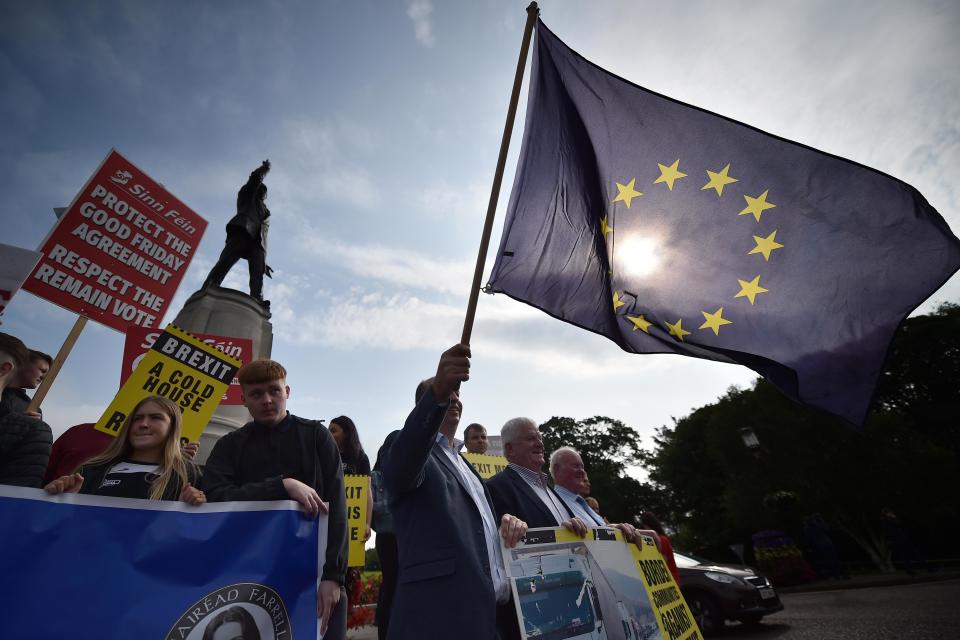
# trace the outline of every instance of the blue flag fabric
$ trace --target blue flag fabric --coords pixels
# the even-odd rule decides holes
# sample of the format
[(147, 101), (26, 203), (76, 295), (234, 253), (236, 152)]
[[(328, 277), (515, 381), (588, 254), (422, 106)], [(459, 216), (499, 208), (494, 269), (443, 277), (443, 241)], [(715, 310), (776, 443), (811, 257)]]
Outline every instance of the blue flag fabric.
[[(761, 374), (791, 397), (862, 425), (893, 334), (905, 317), (960, 268), (960, 243), (935, 209), (913, 187), (873, 169), (784, 139), (636, 86), (583, 59), (538, 22), (523, 144), (500, 247), (487, 290), (504, 293), (565, 321), (608, 337), (629, 353), (673, 353), (745, 365)], [(824, 106), (823, 118), (834, 115)]]
[(307, 520), (291, 501), (227, 503), (190, 507), (180, 503), (74, 495), (50, 497), (40, 490), (0, 486), (0, 570), (5, 586), (0, 616), (0, 638), (76, 639), (151, 638), (170, 640), (201, 640), (221, 626), (245, 632), (241, 637), (277, 640), (317, 639), (316, 590), (326, 533), (326, 518)]

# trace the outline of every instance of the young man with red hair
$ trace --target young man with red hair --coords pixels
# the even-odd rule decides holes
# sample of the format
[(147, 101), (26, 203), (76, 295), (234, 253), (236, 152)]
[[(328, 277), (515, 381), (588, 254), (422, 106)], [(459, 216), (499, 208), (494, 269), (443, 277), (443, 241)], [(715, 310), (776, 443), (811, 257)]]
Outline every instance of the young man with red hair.
[(328, 514), (328, 525), (326, 555), (317, 597), (318, 614), (325, 639), (339, 640), (346, 636), (346, 598), (343, 590), (347, 561), (347, 524), (343, 475), (338, 448), (331, 434), (321, 422), (297, 417), (287, 411), (286, 403), (291, 391), (286, 382), (287, 372), (283, 366), (273, 360), (257, 360), (242, 366), (237, 375), (242, 388), (242, 399), (254, 420), (239, 429), (222, 437), (214, 447), (204, 469), (203, 488), (209, 501), (250, 501), (292, 499), (301, 504), (311, 518), (322, 512)]

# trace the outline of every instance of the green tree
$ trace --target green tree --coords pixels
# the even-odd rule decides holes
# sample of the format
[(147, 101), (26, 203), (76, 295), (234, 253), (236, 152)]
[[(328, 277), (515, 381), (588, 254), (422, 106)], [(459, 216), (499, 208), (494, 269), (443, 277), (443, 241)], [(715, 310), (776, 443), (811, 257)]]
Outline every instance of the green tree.
[[(960, 484), (960, 457), (957, 446), (957, 417), (960, 382), (960, 306), (946, 305), (933, 314), (908, 320), (895, 339), (878, 387), (876, 407), (861, 433), (832, 417), (794, 403), (761, 379), (749, 390), (733, 389), (715, 403), (701, 408), (657, 432), (654, 451), (646, 457), (651, 479), (666, 504), (665, 519), (677, 526), (679, 545), (695, 550), (722, 549), (732, 542), (745, 542), (752, 531), (774, 526), (798, 533), (800, 516), (818, 512), (855, 542), (878, 568), (890, 570), (891, 556), (879, 529), (879, 511), (887, 506), (924, 536), (928, 549), (947, 548), (960, 529), (960, 517), (953, 489)], [(764, 498), (780, 490), (798, 496), (792, 513), (764, 507)], [(739, 437), (743, 428), (753, 429), (760, 441), (760, 449), (751, 453)]]
[(381, 566), (378, 554), (376, 548), (369, 548), (365, 549), (365, 558), (364, 571), (381, 571)]
[(928, 435), (936, 442), (960, 454), (960, 378), (960, 304), (942, 304), (933, 314), (909, 319), (900, 330), (890, 349), (889, 362), (878, 382), (876, 405), (878, 412), (891, 413), (909, 418), (916, 429)]

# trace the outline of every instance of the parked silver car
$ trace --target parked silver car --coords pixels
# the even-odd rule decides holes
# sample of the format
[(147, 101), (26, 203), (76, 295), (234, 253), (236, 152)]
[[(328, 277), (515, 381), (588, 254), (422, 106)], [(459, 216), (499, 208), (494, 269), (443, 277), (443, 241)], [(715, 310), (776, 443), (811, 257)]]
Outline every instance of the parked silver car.
[(764, 616), (780, 611), (784, 608), (774, 588), (767, 578), (756, 573), (748, 567), (721, 564), (686, 554), (674, 552), (674, 556), (680, 576), (680, 588), (703, 634), (707, 636), (715, 634), (723, 628), (726, 620), (737, 620), (745, 624), (757, 624)]

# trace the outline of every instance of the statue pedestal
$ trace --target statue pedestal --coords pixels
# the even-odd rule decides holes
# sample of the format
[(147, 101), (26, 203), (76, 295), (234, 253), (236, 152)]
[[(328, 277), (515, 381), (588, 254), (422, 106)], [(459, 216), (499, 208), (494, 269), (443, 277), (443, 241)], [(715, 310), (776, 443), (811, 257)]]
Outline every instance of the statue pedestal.
[[(210, 286), (191, 295), (172, 323), (189, 333), (199, 333), (251, 339), (253, 344), (253, 355), (254, 359), (269, 358), (271, 354), (273, 337), (270, 313), (246, 293), (232, 289), (215, 286)], [(202, 436), (197, 462), (203, 465), (218, 438), (242, 426), (251, 419), (245, 406), (226, 406), (221, 404), (216, 410)]]

